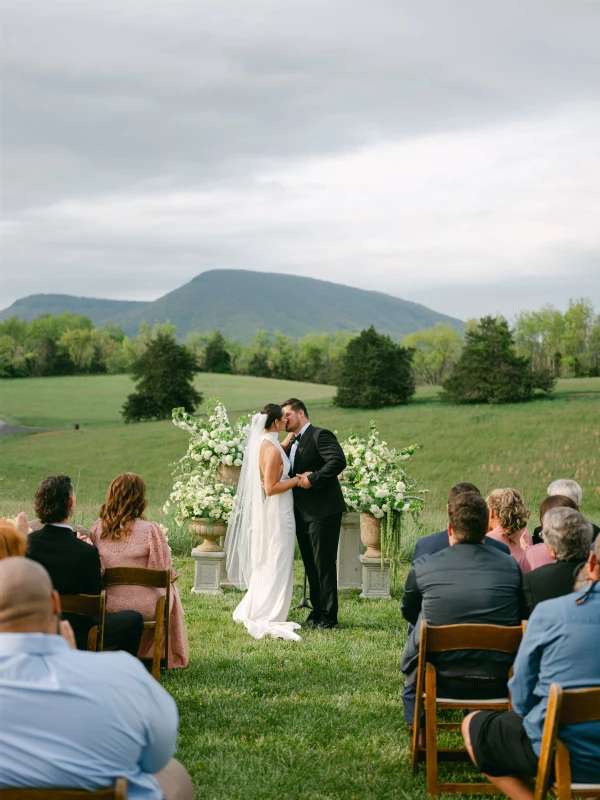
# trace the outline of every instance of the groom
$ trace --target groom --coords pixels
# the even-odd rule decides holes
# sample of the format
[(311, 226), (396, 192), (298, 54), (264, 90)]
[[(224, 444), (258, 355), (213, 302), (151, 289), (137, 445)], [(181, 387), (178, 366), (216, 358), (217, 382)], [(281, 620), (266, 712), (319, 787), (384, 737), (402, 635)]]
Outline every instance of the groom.
[(313, 609), (305, 623), (310, 627), (324, 629), (339, 628), (337, 616), (338, 608), (336, 562), (342, 516), (345, 506), (338, 476), (346, 468), (346, 460), (341, 446), (331, 431), (313, 426), (310, 422), (305, 404), (296, 398), (292, 398), (282, 403), (288, 435), (283, 444), (291, 464), (290, 476), (302, 475), (299, 485), (293, 489), (296, 533), (310, 588), (310, 598)]

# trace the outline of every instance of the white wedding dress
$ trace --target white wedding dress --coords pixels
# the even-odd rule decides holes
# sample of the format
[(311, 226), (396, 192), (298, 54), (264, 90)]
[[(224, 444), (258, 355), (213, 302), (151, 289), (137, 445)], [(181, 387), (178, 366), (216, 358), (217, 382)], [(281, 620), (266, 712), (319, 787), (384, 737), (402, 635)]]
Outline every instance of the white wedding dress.
[[(252, 534), (252, 564), (247, 592), (233, 614), (233, 619), (239, 623), (243, 623), (252, 637), (259, 639), (267, 636), (297, 641), (302, 638), (294, 631), (302, 627), (297, 623), (287, 621), (293, 592), (295, 540), (295, 523), (292, 489), (282, 493), (264, 498), (260, 495), (258, 516), (254, 517), (254, 530)], [(258, 452), (246, 455), (257, 459), (262, 442), (267, 440), (279, 449), (283, 464), (282, 481), (289, 478), (290, 463), (278, 440), (277, 432), (260, 435)]]

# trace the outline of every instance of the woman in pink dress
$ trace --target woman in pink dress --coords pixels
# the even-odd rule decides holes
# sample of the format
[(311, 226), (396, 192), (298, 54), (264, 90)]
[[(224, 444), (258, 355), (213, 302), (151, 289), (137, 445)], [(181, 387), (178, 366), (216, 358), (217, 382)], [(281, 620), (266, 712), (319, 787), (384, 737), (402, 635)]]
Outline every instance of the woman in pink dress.
[(530, 515), (519, 492), (511, 488), (493, 490), (487, 499), (490, 514), (489, 521), (489, 529), (487, 535), (507, 545), (512, 556), (519, 562), (523, 552), (521, 544), (521, 538), (524, 544), (530, 546), (533, 542), (531, 535), (526, 528), (527, 521)]
[[(105, 502), (100, 511), (100, 517), (92, 527), (92, 541), (99, 551), (103, 569), (114, 567), (140, 567), (154, 569), (172, 569), (172, 557), (164, 532), (157, 523), (147, 521), (144, 514), (147, 503), (145, 483), (136, 473), (124, 473), (116, 478), (109, 487)], [(145, 620), (154, 620), (157, 598), (165, 591), (154, 588), (122, 585), (107, 587), (106, 613), (112, 613), (125, 609), (133, 609), (141, 612)], [(172, 582), (171, 589), (169, 644), (169, 668), (186, 667), (189, 660), (189, 649), (183, 609), (176, 586)], [(138, 658), (151, 659), (153, 650), (154, 632), (151, 628), (143, 634), (138, 653)], [(177, 571), (172, 570), (173, 582), (178, 576)]]

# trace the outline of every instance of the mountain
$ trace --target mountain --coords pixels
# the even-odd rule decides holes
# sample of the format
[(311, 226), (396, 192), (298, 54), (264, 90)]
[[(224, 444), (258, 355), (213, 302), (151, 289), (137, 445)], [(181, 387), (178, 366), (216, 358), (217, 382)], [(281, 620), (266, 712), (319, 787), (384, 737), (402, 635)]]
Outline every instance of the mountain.
[(30, 320), (42, 314), (57, 315), (64, 311), (87, 316), (92, 319), (95, 324), (100, 326), (121, 314), (149, 304), (143, 302), (99, 299), (56, 294), (37, 294), (18, 299), (8, 308), (0, 311), (0, 322), (15, 315), (24, 320)]
[[(247, 342), (257, 329), (276, 330), (294, 338), (313, 332), (359, 331), (371, 325), (396, 339), (440, 321), (462, 329), (460, 320), (432, 311), (424, 306), (375, 291), (367, 291), (325, 281), (297, 276), (239, 270), (215, 270), (202, 273), (186, 284), (151, 303), (130, 303), (55, 295), (37, 295), (18, 301), (0, 315), (0, 319), (15, 313), (28, 319), (39, 313), (58, 313), (63, 310), (86, 314), (97, 324), (108, 322), (121, 325), (128, 335), (136, 334), (142, 320), (151, 323), (169, 321), (177, 326), (178, 337), (184, 338), (190, 331), (204, 332), (218, 330), (231, 339)], [(53, 310), (49, 309), (51, 297), (55, 299)], [(106, 313), (110, 304), (114, 305), (114, 311)], [(16, 311), (19, 304), (27, 314)]]

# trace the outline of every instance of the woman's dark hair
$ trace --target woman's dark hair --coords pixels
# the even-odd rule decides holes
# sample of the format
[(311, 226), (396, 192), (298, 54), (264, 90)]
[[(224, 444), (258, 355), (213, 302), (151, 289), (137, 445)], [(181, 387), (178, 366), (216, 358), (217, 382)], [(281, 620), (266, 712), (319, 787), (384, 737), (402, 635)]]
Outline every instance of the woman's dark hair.
[(543, 518), (549, 509), (559, 507), (567, 507), (575, 510), (579, 510), (577, 504), (569, 497), (565, 495), (550, 495), (543, 500), (540, 506), (540, 521), (543, 526)]
[(146, 487), (142, 477), (134, 473), (124, 473), (113, 480), (107, 492), (106, 499), (100, 510), (99, 516), (102, 522), (102, 528), (101, 539), (109, 539), (118, 541), (127, 536), (131, 531), (132, 526), (136, 519), (146, 519), (144, 513), (147, 504), (146, 495)]
[(303, 401), (296, 398), (290, 398), (281, 404), (282, 407), (289, 406), (297, 413), (301, 410), (303, 411), (306, 418), (309, 418), (308, 412), (306, 406)]
[(269, 428), (273, 425), (276, 420), (280, 420), (282, 418), (283, 414), (282, 406), (277, 404), (270, 403), (265, 405), (261, 411), (261, 413), (267, 415), (267, 419), (265, 423), (265, 429)]
[(34, 506), (37, 517), (43, 524), (50, 524), (63, 521), (68, 518), (70, 500), (73, 493), (73, 487), (70, 477), (62, 475), (46, 477), (38, 486), (35, 495)]

